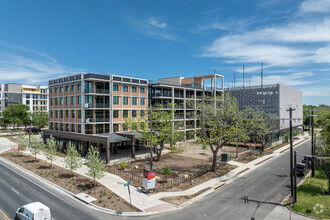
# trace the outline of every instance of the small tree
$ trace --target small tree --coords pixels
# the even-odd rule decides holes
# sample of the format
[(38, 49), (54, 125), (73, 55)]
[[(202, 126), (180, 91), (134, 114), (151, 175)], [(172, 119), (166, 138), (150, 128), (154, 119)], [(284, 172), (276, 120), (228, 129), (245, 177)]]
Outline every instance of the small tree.
[(40, 153), (40, 151), (44, 148), (44, 144), (38, 140), (38, 138), (36, 136), (32, 135), (32, 136), (29, 147), (29, 151), (34, 155), (35, 159), (35, 161), (37, 161), (36, 156), (36, 155)]
[(48, 161), (49, 160), (51, 162), (50, 167), (52, 167), (52, 161), (56, 159), (55, 156), (57, 152), (57, 144), (53, 136), (50, 136), (49, 140), (48, 138), (46, 144), (46, 145), (44, 149), (44, 153)]
[(32, 114), (32, 123), (33, 125), (38, 127), (40, 129), (44, 128), (48, 123), (48, 118), (49, 118), (47, 113), (41, 112), (40, 113), (36, 113)]
[(162, 170), (161, 174), (166, 176), (166, 179), (170, 176), (172, 175), (172, 171), (169, 165), (168, 164), (164, 164), (166, 165), (162, 168)]
[(64, 159), (65, 164), (65, 168), (69, 169), (72, 173), (75, 169), (76, 170), (82, 166), (81, 156), (80, 155), (77, 150), (75, 145), (74, 145), (70, 142), (67, 149), (66, 155)]
[(92, 178), (93, 178), (94, 182), (94, 190), (96, 185), (96, 180), (98, 180), (104, 177), (105, 175), (106, 169), (105, 171), (105, 166), (100, 156), (98, 149), (92, 146), (89, 150), (87, 154), (88, 158), (88, 170), (87, 175)]
[(18, 153), (22, 152), (20, 151), (23, 150), (27, 148), (28, 146), (28, 141), (25, 136), (25, 133), (21, 133), (20, 131), (18, 138), (19, 145), (17, 151)]

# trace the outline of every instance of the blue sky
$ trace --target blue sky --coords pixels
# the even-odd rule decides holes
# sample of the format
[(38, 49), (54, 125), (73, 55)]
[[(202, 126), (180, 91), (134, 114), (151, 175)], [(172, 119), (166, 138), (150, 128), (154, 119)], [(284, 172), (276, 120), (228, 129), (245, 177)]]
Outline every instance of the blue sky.
[(0, 0), (0, 82), (13, 82), (29, 84), (46, 84), (48, 79), (79, 72), (91, 72), (103, 74), (119, 74), (155, 80), (168, 76), (182, 76), (186, 77), (216, 72), (225, 76), (225, 86), (232, 86), (234, 74), (236, 75), (236, 85), (242, 84), (242, 66), (245, 65), (246, 84), (256, 85), (260, 83), (260, 63), (264, 62), (264, 80), (265, 84), (280, 83), (303, 90), (305, 104), (330, 104), (330, 0), (257, 0), (253, 1), (224, 0), (220, 1), (202, 0), (161, 1), (111, 0), (97, 0), (91, 1), (79, 0), (28, 0)]

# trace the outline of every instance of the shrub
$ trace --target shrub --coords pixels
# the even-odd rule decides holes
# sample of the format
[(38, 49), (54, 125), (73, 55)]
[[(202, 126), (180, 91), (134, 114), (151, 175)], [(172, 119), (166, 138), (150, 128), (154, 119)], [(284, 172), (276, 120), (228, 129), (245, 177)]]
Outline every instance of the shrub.
[(101, 203), (104, 201), (100, 199), (98, 202)]
[(171, 152), (175, 152), (177, 150), (176, 145), (171, 145), (173, 146), (169, 146), (171, 147), (169, 148)]
[(120, 161), (120, 165), (123, 170), (125, 170), (127, 166), (126, 162), (122, 161), (121, 163)]
[(108, 195), (108, 199), (111, 199), (112, 198), (111, 194), (109, 197)]
[(169, 165), (167, 164), (165, 164), (165, 165), (162, 169), (161, 173), (167, 177), (172, 175), (172, 171)]

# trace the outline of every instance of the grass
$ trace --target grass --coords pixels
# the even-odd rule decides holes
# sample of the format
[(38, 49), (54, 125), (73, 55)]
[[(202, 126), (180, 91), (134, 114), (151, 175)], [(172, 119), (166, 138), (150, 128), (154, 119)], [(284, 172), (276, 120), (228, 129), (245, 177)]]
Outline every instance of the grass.
[[(323, 194), (321, 185), (322, 183), (328, 206), (330, 203), (330, 195), (328, 195), (328, 180), (323, 170), (315, 170), (315, 177), (311, 177), (306, 179), (304, 183), (298, 188), (297, 193), (297, 202), (293, 208), (294, 211), (299, 212), (305, 215), (323, 219), (327, 219), (330, 218), (328, 214), (327, 207)], [(320, 210), (320, 206), (316, 206), (316, 203), (323, 206), (323, 213), (315, 213)], [(316, 210), (313, 208), (316, 207)]]

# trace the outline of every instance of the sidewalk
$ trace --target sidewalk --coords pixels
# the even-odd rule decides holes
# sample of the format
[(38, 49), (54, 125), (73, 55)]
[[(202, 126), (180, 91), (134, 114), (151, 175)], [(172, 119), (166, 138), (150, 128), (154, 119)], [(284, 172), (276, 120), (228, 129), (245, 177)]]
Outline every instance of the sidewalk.
[[(233, 181), (237, 178), (250, 172), (263, 165), (269, 161), (279, 156), (291, 146), (287, 145), (277, 150), (272, 153), (272, 154), (261, 157), (246, 164), (234, 161), (230, 161), (229, 163), (238, 167), (236, 168), (225, 175), (208, 181), (184, 191), (176, 192), (160, 192), (149, 196), (141, 192), (135, 187), (131, 185), (131, 191), (132, 205), (133, 205), (146, 213), (159, 212), (177, 209), (177, 208), (186, 206), (186, 205), (199, 199), (214, 191), (216, 188), (229, 183)], [(126, 181), (120, 177), (111, 173), (107, 173), (105, 177), (98, 181), (120, 197), (129, 202), (129, 197), (127, 189), (124, 185)], [(178, 207), (160, 200), (161, 198), (175, 196), (185, 196), (194, 194), (208, 188), (212, 188)], [(63, 158), (57, 157), (53, 162), (53, 164), (64, 168), (65, 166)], [(84, 164), (82, 167), (74, 172), (87, 177), (87, 168)], [(47, 159), (43, 154), (38, 154), (36, 158), (43, 160)], [(300, 140), (293, 142), (294, 145), (302, 141)], [(31, 155), (30, 152), (25, 151), (24, 153)], [(302, 137), (310, 137), (308, 136), (299, 136)], [(299, 146), (299, 144), (293, 147)]]
[(266, 216), (265, 219), (266, 220), (274, 220), (283, 219), (300, 220), (307, 220), (316, 219), (314, 218), (306, 217), (298, 214), (289, 210), (288, 208), (281, 206), (276, 206), (271, 213)]

